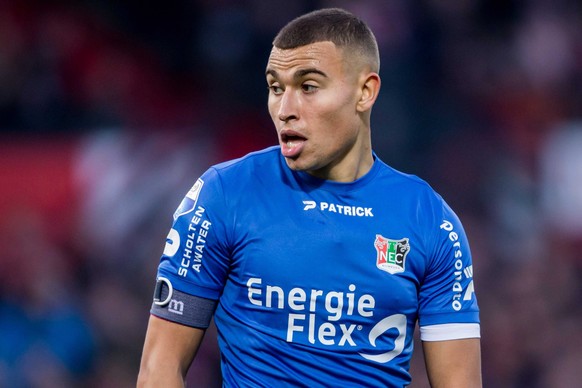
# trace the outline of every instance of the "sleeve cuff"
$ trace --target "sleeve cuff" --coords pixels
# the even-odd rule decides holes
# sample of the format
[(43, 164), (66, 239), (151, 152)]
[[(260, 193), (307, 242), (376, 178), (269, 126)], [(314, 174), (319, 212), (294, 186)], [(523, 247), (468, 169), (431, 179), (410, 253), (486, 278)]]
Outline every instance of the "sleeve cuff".
[(441, 324), (425, 326), (420, 326), (420, 339), (423, 341), (438, 341), (462, 339), (473, 338), (480, 338), (480, 323), (451, 323), (449, 324)]

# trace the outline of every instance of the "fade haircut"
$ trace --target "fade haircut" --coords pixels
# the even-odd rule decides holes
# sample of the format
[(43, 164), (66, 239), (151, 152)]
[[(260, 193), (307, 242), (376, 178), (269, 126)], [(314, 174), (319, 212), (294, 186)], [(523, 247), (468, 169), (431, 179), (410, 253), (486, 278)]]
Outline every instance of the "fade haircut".
[(319, 42), (330, 41), (346, 52), (362, 59), (370, 66), (372, 71), (378, 72), (380, 65), (379, 53), (376, 38), (366, 23), (348, 11), (338, 8), (328, 8), (318, 10), (302, 15), (291, 21), (279, 31), (273, 42), (273, 46), (279, 49), (292, 49), (310, 44)]

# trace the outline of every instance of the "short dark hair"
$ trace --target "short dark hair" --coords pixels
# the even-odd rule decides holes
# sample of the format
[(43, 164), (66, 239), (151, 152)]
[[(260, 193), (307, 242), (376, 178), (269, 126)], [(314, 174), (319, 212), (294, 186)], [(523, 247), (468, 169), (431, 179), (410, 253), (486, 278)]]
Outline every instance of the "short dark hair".
[(363, 56), (375, 71), (379, 71), (380, 60), (376, 38), (366, 23), (348, 11), (338, 8), (327, 8), (310, 12), (294, 19), (281, 29), (273, 41), (273, 45), (280, 49), (292, 49), (313, 43), (326, 41), (330, 41), (340, 48), (347, 48), (356, 55)]

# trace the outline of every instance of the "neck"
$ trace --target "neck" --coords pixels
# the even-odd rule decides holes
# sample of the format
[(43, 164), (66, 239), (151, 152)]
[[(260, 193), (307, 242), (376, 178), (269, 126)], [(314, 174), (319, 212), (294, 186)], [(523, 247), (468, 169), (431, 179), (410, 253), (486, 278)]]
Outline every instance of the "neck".
[(311, 175), (318, 178), (338, 182), (348, 183), (357, 180), (369, 172), (374, 162), (371, 146), (368, 146), (360, 153), (356, 155), (348, 155), (339, 162), (333, 165), (327, 166), (318, 170), (306, 171)]

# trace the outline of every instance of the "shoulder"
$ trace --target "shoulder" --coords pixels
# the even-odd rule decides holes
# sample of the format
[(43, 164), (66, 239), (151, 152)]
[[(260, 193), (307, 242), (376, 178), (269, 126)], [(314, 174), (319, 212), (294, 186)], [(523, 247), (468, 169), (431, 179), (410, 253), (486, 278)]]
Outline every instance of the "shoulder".
[(376, 180), (378, 182), (397, 188), (399, 194), (403, 194), (415, 196), (422, 196), (434, 200), (438, 202), (443, 201), (441, 197), (428, 182), (416, 175), (403, 172), (395, 168), (388, 165), (379, 159), (380, 171)]
[(402, 212), (407, 212), (407, 216), (412, 218), (418, 227), (427, 231), (434, 231), (441, 224), (444, 219), (456, 218), (452, 210), (445, 200), (427, 181), (415, 175), (402, 172), (394, 168), (383, 163), (382, 168), (375, 181), (381, 185), (374, 189), (381, 193), (384, 199), (398, 204)]
[(258, 168), (263, 168), (275, 164), (280, 158), (280, 153), (279, 146), (273, 146), (261, 150), (252, 152), (242, 157), (220, 163), (212, 166), (211, 168), (221, 175), (226, 174), (240, 173), (241, 171), (248, 170), (252, 170)]
[(204, 181), (211, 181), (218, 185), (230, 193), (239, 192), (248, 187), (257, 185), (260, 182), (265, 182), (281, 181), (280, 176), (284, 174), (279, 146), (274, 146), (250, 153), (242, 157), (213, 165), (206, 171), (202, 178)]

